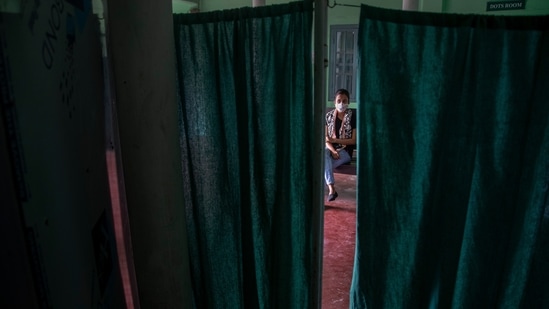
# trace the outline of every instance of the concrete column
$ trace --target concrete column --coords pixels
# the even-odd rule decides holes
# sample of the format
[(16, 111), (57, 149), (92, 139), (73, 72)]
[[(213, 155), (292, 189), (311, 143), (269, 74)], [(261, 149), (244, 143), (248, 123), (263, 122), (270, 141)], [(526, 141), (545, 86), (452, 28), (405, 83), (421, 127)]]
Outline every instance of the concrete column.
[(118, 120), (120, 144), (135, 270), (139, 295), (139, 303), (142, 308), (192, 308), (191, 286), (183, 196), (176, 97), (175, 70), (176, 65), (171, 1), (127, 0), (107, 1), (107, 31), (108, 53), (111, 58), (116, 112)]
[(403, 10), (418, 11), (419, 9), (419, 0), (403, 0), (402, 7)]

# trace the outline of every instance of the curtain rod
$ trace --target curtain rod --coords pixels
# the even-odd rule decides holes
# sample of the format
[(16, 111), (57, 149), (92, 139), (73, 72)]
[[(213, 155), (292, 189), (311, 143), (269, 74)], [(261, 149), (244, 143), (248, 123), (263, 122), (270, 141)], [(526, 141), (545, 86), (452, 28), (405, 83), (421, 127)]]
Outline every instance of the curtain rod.
[(332, 5), (330, 5), (330, 1), (329, 0), (327, 1), (327, 5), (329, 8), (333, 8), (339, 5), (339, 6), (356, 7), (360, 7), (360, 5), (356, 5), (342, 4), (338, 4), (337, 1), (334, 0), (334, 4)]

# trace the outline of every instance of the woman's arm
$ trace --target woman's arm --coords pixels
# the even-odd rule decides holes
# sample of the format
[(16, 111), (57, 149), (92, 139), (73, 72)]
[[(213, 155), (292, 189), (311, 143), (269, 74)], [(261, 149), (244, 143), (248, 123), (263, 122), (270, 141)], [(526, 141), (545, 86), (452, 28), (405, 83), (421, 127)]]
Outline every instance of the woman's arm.
[(334, 147), (331, 140), (333, 140), (328, 134), (328, 129), (326, 125), (325, 127), (325, 142), (326, 148), (328, 148), (332, 154), (332, 156), (335, 159), (339, 158), (339, 154), (335, 148)]
[(352, 131), (352, 135), (350, 139), (342, 139), (330, 138), (327, 134), (326, 137), (326, 143), (336, 143), (344, 145), (355, 145), (356, 143), (356, 129), (353, 129)]

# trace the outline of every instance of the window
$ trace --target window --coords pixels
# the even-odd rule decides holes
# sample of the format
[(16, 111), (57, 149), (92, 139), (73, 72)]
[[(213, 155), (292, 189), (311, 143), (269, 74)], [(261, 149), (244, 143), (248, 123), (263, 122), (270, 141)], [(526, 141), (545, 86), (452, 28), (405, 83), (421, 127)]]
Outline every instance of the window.
[(329, 84), (328, 99), (332, 100), (337, 89), (344, 88), (348, 90), (350, 94), (350, 101), (356, 102), (357, 66), (358, 68), (357, 49), (358, 25), (332, 25), (330, 28), (330, 45), (329, 74)]

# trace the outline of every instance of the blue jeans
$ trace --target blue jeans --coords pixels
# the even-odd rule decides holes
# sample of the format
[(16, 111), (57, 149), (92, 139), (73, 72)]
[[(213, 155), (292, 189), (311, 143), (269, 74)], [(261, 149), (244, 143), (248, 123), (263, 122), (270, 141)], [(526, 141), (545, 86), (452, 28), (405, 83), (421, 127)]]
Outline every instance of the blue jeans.
[(325, 148), (325, 162), (324, 173), (326, 184), (330, 185), (335, 183), (333, 169), (338, 167), (351, 161), (351, 157), (347, 151), (343, 149), (339, 151), (339, 159), (333, 159), (331, 152), (328, 148)]

